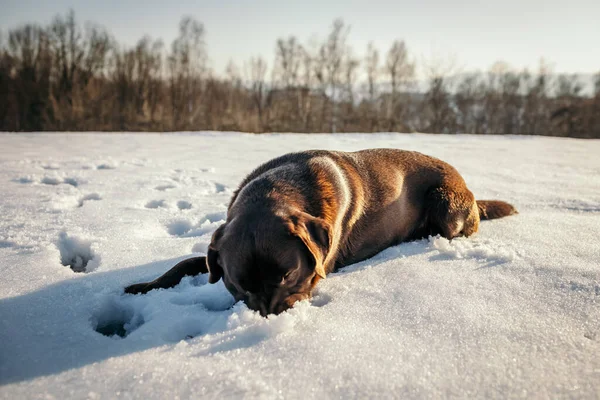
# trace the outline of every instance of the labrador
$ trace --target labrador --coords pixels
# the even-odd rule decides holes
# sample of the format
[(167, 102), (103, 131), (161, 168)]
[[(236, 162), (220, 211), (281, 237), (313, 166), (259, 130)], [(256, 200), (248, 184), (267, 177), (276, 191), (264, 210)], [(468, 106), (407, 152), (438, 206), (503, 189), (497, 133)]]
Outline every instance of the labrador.
[(206, 256), (190, 258), (181, 262), (156, 280), (127, 287), (124, 292), (135, 294), (177, 285), (184, 276), (208, 273), (210, 284), (222, 280), (236, 301), (242, 301), (262, 315), (282, 313), (298, 301), (310, 298), (315, 285), (329, 273), (343, 267), (369, 258), (389, 247), (400, 243), (438, 234), (448, 239), (460, 236), (470, 236), (478, 230), (480, 220), (499, 218), (517, 213), (516, 209), (506, 202), (493, 200), (476, 200), (457, 170), (443, 161), (417, 152), (392, 149), (371, 149), (354, 152), (315, 150), (287, 154), (267, 162), (257, 168), (244, 179), (230, 201), (226, 221), (214, 232)]

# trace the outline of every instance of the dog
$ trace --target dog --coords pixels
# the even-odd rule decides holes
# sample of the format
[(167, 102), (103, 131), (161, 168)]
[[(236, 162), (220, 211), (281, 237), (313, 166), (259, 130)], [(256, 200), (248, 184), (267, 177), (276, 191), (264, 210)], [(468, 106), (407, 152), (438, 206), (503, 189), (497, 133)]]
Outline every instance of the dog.
[(226, 221), (213, 234), (206, 256), (185, 259), (155, 281), (128, 286), (124, 292), (134, 294), (176, 286), (184, 276), (209, 273), (209, 283), (216, 283), (221, 279), (236, 301), (242, 301), (262, 315), (278, 314), (290, 308), (297, 301), (309, 299), (316, 284), (329, 273), (345, 266), (370, 258), (390, 246), (438, 234), (448, 239), (471, 235), (478, 231), (480, 220), (493, 219), (518, 213), (513, 206), (503, 201), (477, 201), (456, 169), (441, 160), (417, 152), (392, 149), (372, 149), (354, 152), (315, 150), (287, 154), (267, 162), (257, 168), (244, 179), (233, 195), (228, 208)]

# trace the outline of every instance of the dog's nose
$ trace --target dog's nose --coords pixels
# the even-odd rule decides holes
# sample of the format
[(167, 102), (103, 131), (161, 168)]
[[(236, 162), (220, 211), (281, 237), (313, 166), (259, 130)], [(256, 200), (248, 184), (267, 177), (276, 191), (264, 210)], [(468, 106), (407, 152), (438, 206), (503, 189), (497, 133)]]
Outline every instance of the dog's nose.
[(290, 296), (288, 292), (281, 291), (276, 293), (271, 299), (269, 306), (269, 312), (275, 314), (279, 314), (287, 310), (292, 307), (295, 302), (301, 298), (301, 295), (294, 295)]
[(267, 316), (269, 311), (268, 306), (269, 303), (259, 294), (250, 294), (248, 297), (248, 301), (246, 302), (249, 308), (259, 312), (263, 317)]
[(261, 315), (261, 316), (265, 317), (269, 314), (267, 309), (266, 304), (261, 302), (260, 305), (259, 310), (258, 310)]
[(279, 294), (279, 296), (274, 296), (271, 300), (269, 307), (269, 312), (276, 314), (279, 314), (293, 307), (296, 302), (311, 298), (311, 293), (298, 293), (290, 295), (284, 292)]
[(247, 304), (249, 308), (259, 312), (262, 316), (266, 316), (270, 314), (279, 314), (291, 308), (296, 301), (301, 300), (307, 297), (306, 295), (298, 294), (290, 296), (287, 292), (276, 292), (272, 293), (255, 293), (249, 294)]

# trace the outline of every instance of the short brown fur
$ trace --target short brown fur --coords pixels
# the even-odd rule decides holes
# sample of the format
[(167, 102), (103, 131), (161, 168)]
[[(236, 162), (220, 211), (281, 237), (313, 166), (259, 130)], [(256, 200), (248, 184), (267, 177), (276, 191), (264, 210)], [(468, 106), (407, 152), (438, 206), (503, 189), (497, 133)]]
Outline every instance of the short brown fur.
[(144, 293), (152, 289), (173, 287), (186, 275), (209, 272), (209, 282), (214, 283), (221, 279), (237, 301), (245, 301), (250, 308), (257, 310), (263, 315), (285, 311), (297, 301), (310, 298), (316, 283), (335, 269), (369, 258), (388, 247), (402, 242), (438, 234), (450, 239), (459, 236), (469, 236), (477, 232), (480, 220), (498, 218), (517, 213), (513, 206), (500, 200), (477, 201), (456, 169), (441, 160), (415, 152), (390, 149), (374, 149), (351, 153), (317, 150), (287, 154), (261, 165), (246, 177), (234, 194), (228, 208), (227, 221), (214, 232), (207, 256), (182, 261), (164, 275), (151, 282), (129, 286), (126, 293)]

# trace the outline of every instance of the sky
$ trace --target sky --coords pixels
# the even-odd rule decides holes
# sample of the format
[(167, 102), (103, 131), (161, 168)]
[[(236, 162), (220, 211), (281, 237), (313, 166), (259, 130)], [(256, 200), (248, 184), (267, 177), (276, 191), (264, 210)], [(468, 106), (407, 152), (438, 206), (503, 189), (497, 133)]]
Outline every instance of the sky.
[(183, 0), (155, 1), (115, 0), (93, 1), (71, 0), (0, 0), (0, 28), (3, 32), (26, 22), (49, 23), (54, 16), (73, 8), (79, 22), (92, 21), (107, 28), (120, 43), (132, 45), (144, 35), (163, 39), (168, 45), (176, 37), (180, 18), (187, 14), (204, 23), (211, 65), (216, 72), (223, 71), (230, 59), (240, 66), (252, 56), (261, 55), (272, 63), (276, 39), (294, 34), (304, 44), (312, 38), (325, 38), (334, 20), (341, 17), (351, 28), (349, 42), (358, 57), (365, 53), (368, 42), (372, 40), (383, 54), (395, 39), (404, 39), (416, 63), (422, 65), (433, 60), (449, 60), (459, 72), (486, 70), (497, 61), (505, 61), (514, 68), (536, 70), (542, 57), (556, 73), (594, 73), (600, 71), (600, 0), (515, 0), (495, 1), (453, 0), (390, 1), (376, 0), (365, 1), (285, 0)]

